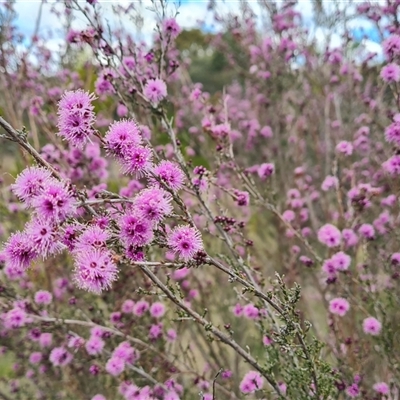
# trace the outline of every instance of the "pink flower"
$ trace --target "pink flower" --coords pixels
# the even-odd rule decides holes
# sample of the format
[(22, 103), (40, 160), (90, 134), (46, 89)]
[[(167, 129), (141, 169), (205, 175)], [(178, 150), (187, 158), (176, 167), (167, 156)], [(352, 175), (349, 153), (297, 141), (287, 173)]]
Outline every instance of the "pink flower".
[(138, 216), (144, 220), (152, 222), (156, 224), (162, 221), (162, 219), (172, 212), (173, 208), (171, 204), (172, 198), (170, 194), (163, 189), (155, 187), (153, 187), (142, 190), (139, 194), (135, 199), (133, 208), (136, 212)]
[(221, 374), (221, 377), (224, 379), (229, 379), (231, 378), (233, 374), (232, 371), (228, 370), (224, 370)]
[(400, 175), (400, 156), (398, 155), (394, 155), (382, 164), (383, 169), (391, 175)]
[(346, 392), (349, 397), (353, 398), (357, 397), (360, 393), (360, 392), (359, 388), (357, 384), (353, 383), (353, 384), (348, 387), (347, 386)]
[(85, 251), (97, 249), (101, 250), (107, 248), (106, 242), (110, 236), (109, 232), (105, 229), (100, 228), (99, 226), (93, 225), (85, 229), (76, 241), (74, 250), (77, 252), (81, 251)]
[(135, 305), (133, 309), (133, 314), (140, 317), (143, 316), (144, 313), (149, 310), (149, 306), (150, 307), (148, 302), (143, 300), (139, 300)]
[(394, 62), (383, 67), (380, 73), (381, 78), (386, 82), (388, 83), (397, 82), (400, 80), (400, 67), (396, 64)]
[(28, 167), (21, 172), (18, 176), (15, 182), (11, 187), (13, 192), (20, 200), (24, 202), (30, 207), (34, 198), (40, 194), (41, 194), (44, 188), (50, 181), (54, 181), (50, 172), (44, 168), (38, 167)]
[(116, 78), (116, 74), (112, 69), (106, 68), (102, 70), (97, 79), (95, 83), (95, 87), (96, 93), (100, 95), (111, 94), (115, 93), (115, 89), (112, 82)]
[(111, 357), (106, 364), (105, 368), (108, 373), (113, 376), (117, 376), (121, 374), (124, 371), (125, 367), (125, 362), (121, 358), (115, 357)]
[(25, 311), (18, 307), (15, 307), (6, 313), (1, 315), (1, 318), (3, 322), (5, 328), (10, 329), (16, 329), (24, 326), (28, 322), (28, 318), (25, 312)]
[(346, 141), (342, 141), (337, 144), (336, 149), (337, 152), (345, 155), (348, 156), (352, 155), (353, 151), (353, 146), (350, 142)]
[(142, 139), (139, 127), (135, 120), (121, 120), (123, 121), (114, 122), (110, 127), (105, 136), (105, 140), (107, 149), (110, 154), (119, 158), (123, 158), (128, 155), (129, 151), (133, 148), (140, 145), (142, 143)]
[(98, 326), (94, 326), (90, 331), (91, 336), (94, 337), (102, 338), (104, 333), (104, 329), (102, 327)]
[(388, 395), (389, 393), (389, 386), (387, 383), (383, 382), (378, 382), (373, 385), (373, 389), (378, 393), (382, 394), (383, 395)]
[(272, 130), (270, 126), (263, 126), (260, 131), (260, 135), (264, 137), (265, 138), (270, 138), (274, 135), (273, 134)]
[(125, 247), (127, 247), (131, 245), (136, 246), (144, 246), (150, 243), (153, 239), (153, 224), (149, 221), (141, 217), (135, 212), (134, 213), (123, 215), (120, 219), (120, 238)]
[(181, 30), (180, 26), (179, 26), (174, 18), (170, 18), (172, 19), (168, 19), (164, 20), (162, 24), (164, 32), (166, 32), (173, 38), (175, 38), (180, 34)]
[(96, 249), (97, 250), (91, 250), (84, 252), (78, 252), (75, 256), (75, 261), (74, 280), (78, 287), (80, 288), (99, 295), (103, 290), (108, 290), (111, 286), (112, 282), (116, 280), (118, 271), (117, 268), (112, 259), (111, 253), (105, 249), (101, 251)]
[(391, 257), (391, 261), (392, 265), (400, 265), (400, 253), (393, 253)]
[(203, 243), (200, 234), (198, 230), (192, 227), (188, 226), (178, 226), (171, 231), (168, 236), (167, 239), (168, 246), (182, 259), (185, 261), (188, 261), (194, 257), (199, 251), (203, 249)]
[(112, 358), (117, 358), (121, 359), (125, 362), (131, 364), (132, 364), (139, 358), (139, 354), (136, 349), (131, 346), (129, 342), (125, 341), (119, 344), (114, 350), (112, 354)]
[(273, 342), (273, 340), (268, 336), (266, 335), (264, 336), (262, 341), (264, 346), (270, 346)]
[(263, 180), (264, 180), (269, 177), (273, 174), (275, 169), (274, 164), (270, 163), (266, 163), (262, 164), (258, 167), (257, 172), (258, 176)]
[(287, 385), (283, 382), (279, 382), (278, 385), (280, 391), (282, 395), (285, 395), (287, 390)]
[(358, 242), (358, 238), (354, 231), (351, 229), (343, 229), (342, 233), (342, 237), (345, 243), (346, 247), (351, 247), (355, 246)]
[[(154, 168), (152, 172), (168, 187), (172, 190), (176, 192), (182, 188), (185, 180), (185, 176), (183, 172), (178, 165), (170, 161), (163, 160), (156, 166)], [(154, 185), (159, 185), (156, 179), (150, 176), (149, 181)]]
[(328, 259), (323, 262), (322, 269), (327, 275), (332, 276), (336, 276), (337, 269), (336, 268), (335, 263), (331, 260), (333, 259)]
[(122, 168), (124, 174), (133, 174), (140, 178), (142, 176), (151, 169), (152, 165), (152, 152), (149, 147), (145, 146), (138, 145), (138, 146), (130, 148), (125, 156), (121, 161), (120, 159)]
[(283, 212), (282, 217), (286, 222), (292, 222), (294, 221), (296, 216), (294, 212), (291, 210), (287, 210)]
[(376, 319), (373, 317), (369, 317), (363, 320), (363, 329), (364, 333), (376, 336), (380, 334), (382, 328), (382, 324)]
[(330, 224), (326, 224), (319, 229), (318, 234), (318, 240), (322, 243), (329, 247), (336, 247), (340, 244), (341, 240), (341, 232), (334, 226)]
[(252, 304), (250, 303), (243, 307), (243, 315), (247, 318), (251, 319), (255, 319), (259, 318), (260, 314), (260, 310)]
[(42, 353), (40, 352), (32, 352), (29, 358), (29, 362), (32, 364), (36, 364), (40, 363), (43, 357)]
[(157, 318), (161, 318), (165, 313), (165, 308), (164, 304), (160, 303), (161, 302), (156, 302), (155, 304), (154, 302), (150, 308), (150, 313), (153, 317)]
[(166, 334), (166, 339), (171, 342), (174, 342), (176, 340), (177, 336), (177, 334), (175, 330), (171, 328), (170, 330), (169, 328)]
[(149, 339), (152, 340), (156, 340), (162, 337), (163, 333), (162, 331), (163, 325), (160, 323), (156, 324), (154, 324), (150, 327), (149, 334)]
[(26, 233), (22, 232), (18, 232), (11, 235), (5, 245), (3, 254), (4, 254), (6, 266), (8, 266), (13, 270), (19, 271), (23, 271), (27, 269), (30, 265), (32, 261), (38, 257), (38, 255), (30, 238)]
[(34, 198), (32, 204), (39, 216), (44, 219), (52, 220), (58, 222), (62, 222), (69, 217), (75, 214), (76, 207), (74, 198), (68, 188), (62, 182), (54, 181), (49, 181), (38, 196)]
[(144, 88), (144, 94), (149, 101), (155, 104), (159, 103), (162, 100), (167, 96), (167, 87), (164, 81), (160, 79), (156, 78), (158, 79), (152, 79), (148, 80)]
[(400, 123), (397, 121), (394, 122), (385, 129), (385, 138), (387, 142), (393, 144), (397, 146), (400, 146)]
[(39, 217), (32, 219), (26, 226), (26, 231), (36, 250), (43, 258), (59, 253), (67, 247), (61, 242), (61, 237), (58, 229), (58, 225), (54, 221)]
[(131, 57), (127, 56), (129, 57), (124, 57), (122, 61), (123, 63), (129, 70), (133, 70), (136, 64), (135, 58), (133, 57)]
[(133, 309), (135, 304), (133, 300), (127, 299), (129, 300), (125, 300), (121, 307), (121, 311), (126, 314), (129, 314), (133, 312)]
[(94, 95), (82, 90), (77, 90), (75, 91), (69, 91), (65, 92), (58, 106), (58, 121), (59, 135), (76, 147), (83, 147), (87, 142), (89, 137), (94, 131), (92, 127), (95, 121), (94, 107), (91, 102), (95, 99)]
[(106, 397), (101, 394), (97, 394), (90, 399), (92, 400), (106, 400)]
[(34, 299), (36, 304), (40, 304), (47, 305), (51, 303), (52, 301), (52, 295), (50, 292), (43, 290), (41, 290), (35, 293), (35, 297)]
[(367, 239), (373, 239), (375, 235), (375, 231), (374, 227), (370, 224), (362, 224), (359, 229), (358, 232)]
[(68, 341), (67, 347), (77, 349), (81, 348), (85, 343), (85, 341), (82, 337), (78, 336), (72, 336)]
[(332, 256), (331, 259), (333, 263), (336, 270), (339, 271), (344, 271), (348, 269), (351, 263), (351, 257), (345, 253), (341, 251)]
[(189, 275), (191, 270), (189, 268), (185, 267), (178, 269), (174, 271), (173, 270), (172, 278), (175, 280), (179, 281), (183, 279)]
[(50, 347), (52, 342), (52, 334), (50, 333), (42, 333), (39, 338), (39, 344), (41, 348)]
[(334, 176), (327, 176), (323, 182), (321, 186), (321, 188), (323, 191), (327, 191), (331, 189), (337, 189), (339, 185), (339, 183), (338, 178), (337, 178)]
[(128, 114), (128, 109), (124, 104), (120, 103), (117, 107), (117, 115), (121, 118), (126, 117)]
[(263, 385), (263, 378), (259, 372), (255, 371), (249, 371), (244, 377), (241, 382), (239, 387), (240, 387), (241, 392), (245, 394), (252, 393), (256, 391), (261, 389)]
[(350, 306), (347, 300), (343, 298), (336, 298), (332, 300), (331, 300), (329, 304), (329, 310), (331, 313), (336, 314), (342, 317), (343, 316), (347, 313), (350, 307)]
[(49, 357), (49, 361), (55, 366), (64, 366), (68, 364), (72, 361), (73, 357), (71, 353), (70, 353), (63, 347), (55, 347), (51, 352)]
[(383, 50), (385, 55), (390, 62), (393, 58), (394, 58), (400, 55), (400, 36), (399, 36), (395, 34), (390, 36), (382, 43)]
[(235, 189), (234, 191), (234, 195), (238, 206), (248, 206), (250, 202), (250, 196), (248, 192), (242, 191)]
[(233, 311), (232, 309), (234, 315), (238, 317), (243, 315), (243, 306), (242, 306), (238, 303), (233, 307)]
[(92, 336), (86, 341), (85, 346), (86, 350), (89, 355), (97, 355), (102, 353), (105, 343), (102, 339), (96, 336)]

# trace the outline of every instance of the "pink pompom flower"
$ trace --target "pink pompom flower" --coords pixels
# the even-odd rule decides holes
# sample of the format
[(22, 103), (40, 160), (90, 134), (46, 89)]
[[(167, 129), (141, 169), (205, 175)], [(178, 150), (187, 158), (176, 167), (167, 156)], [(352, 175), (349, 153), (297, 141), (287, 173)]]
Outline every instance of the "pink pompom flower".
[(240, 389), (242, 393), (247, 394), (253, 393), (258, 390), (262, 389), (264, 381), (263, 378), (259, 372), (255, 371), (250, 371), (245, 375), (240, 384)]
[(363, 329), (364, 333), (376, 336), (380, 334), (382, 328), (382, 324), (375, 318), (373, 317), (369, 317), (363, 320)]
[(146, 84), (144, 88), (144, 94), (147, 99), (152, 103), (157, 104), (167, 96), (167, 87), (164, 81), (160, 79), (156, 78), (158, 79), (149, 79)]
[(339, 245), (341, 241), (341, 233), (338, 228), (331, 224), (326, 224), (319, 229), (318, 234), (318, 240), (323, 244), (324, 244), (329, 247), (335, 247)]
[(185, 261), (188, 261), (194, 257), (199, 251), (203, 249), (203, 244), (200, 233), (197, 229), (189, 226), (178, 226), (171, 231), (168, 236), (167, 239), (168, 246), (182, 259)]
[(346, 299), (342, 298), (335, 298), (330, 301), (329, 306), (329, 311), (334, 314), (336, 314), (342, 317), (343, 316), (347, 313), (350, 308), (349, 302)]
[(95, 119), (94, 107), (91, 102), (95, 99), (94, 95), (79, 89), (75, 91), (69, 91), (65, 92), (58, 105), (58, 121), (59, 135), (65, 139), (74, 146), (81, 148), (88, 142), (90, 136), (94, 131), (93, 126)]

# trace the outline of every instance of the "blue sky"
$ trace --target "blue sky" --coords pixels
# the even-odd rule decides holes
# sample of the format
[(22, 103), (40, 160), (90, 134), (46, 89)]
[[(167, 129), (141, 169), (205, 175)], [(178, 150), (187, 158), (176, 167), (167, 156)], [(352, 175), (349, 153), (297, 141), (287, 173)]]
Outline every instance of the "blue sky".
[[(207, 31), (215, 31), (211, 13), (207, 12), (207, 8), (208, 0), (180, 0), (179, 14), (177, 18), (179, 24), (184, 28), (188, 28), (200, 26)], [(40, 0), (17, 0), (18, 24), (23, 33), (30, 37), (34, 30), (37, 15), (39, 10)], [(369, 22), (364, 19), (360, 18), (352, 21), (352, 34), (355, 39), (361, 41), (365, 36), (369, 39), (366, 41), (373, 51), (378, 51), (380, 39), (378, 32)], [(60, 35), (56, 33), (60, 26), (60, 22), (55, 16), (50, 13), (51, 4), (46, 4), (43, 7), (41, 28), (40, 33), (46, 33), (50, 30), (54, 31), (54, 36), (48, 40), (50, 48), (56, 49), (60, 42)], [(145, 8), (150, 4), (150, 0), (144, 0), (145, 5), (141, 11), (144, 18), (144, 25), (141, 37), (142, 40), (151, 41), (155, 25), (154, 15)], [(300, 0), (298, 8), (307, 24), (312, 26), (312, 6), (310, 0)], [(238, 0), (216, 0), (217, 6), (221, 12), (231, 11), (235, 11), (239, 9), (239, 4)], [(119, 2), (126, 3), (133, 0), (100, 0), (103, 8), (109, 9), (110, 5)], [(86, 25), (82, 17), (74, 19), (75, 28), (84, 28)], [(333, 47), (340, 44), (340, 39), (339, 35), (334, 35), (331, 44)], [(258, 12), (257, 0), (249, 0), (256, 13)], [(324, 31), (314, 31), (318, 38), (323, 40)], [(202, 23), (199, 26), (199, 19)], [(173, 4), (174, 0), (169, 2)], [(48, 0), (49, 3), (53, 0)]]

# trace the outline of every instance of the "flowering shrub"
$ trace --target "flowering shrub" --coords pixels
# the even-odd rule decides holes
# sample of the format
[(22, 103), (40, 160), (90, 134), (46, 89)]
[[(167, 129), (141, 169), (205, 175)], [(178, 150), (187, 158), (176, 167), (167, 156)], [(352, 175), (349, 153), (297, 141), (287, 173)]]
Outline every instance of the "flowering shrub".
[[(31, 46), (20, 52), (12, 2), (1, 5), (1, 83), (5, 97), (0, 120), (2, 144), (14, 152), (12, 162), (3, 164), (1, 201), (3, 245), (0, 254), (0, 335), (4, 360), (0, 392), (5, 398), (122, 399), (148, 400), (261, 398), (266, 399), (398, 399), (400, 386), (399, 307), (400, 252), (398, 248), (400, 155), (400, 119), (399, 88), (400, 34), (397, 18), (399, 4), (357, 4), (356, 14), (369, 20), (382, 34), (383, 65), (343, 32), (343, 46), (323, 49), (310, 39), (294, 2), (261, 4), (270, 19), (264, 30), (257, 29), (258, 17), (247, 3), (238, 5), (238, 15), (220, 15), (213, 1), (209, 7), (222, 31), (212, 36), (209, 47), (233, 77), (221, 90), (211, 94), (190, 79), (191, 62), (177, 44), (182, 31), (172, 10), (163, 2), (154, 1), (155, 34), (151, 45), (135, 41), (130, 30), (108, 25), (97, 0), (70, 0), (54, 4), (53, 13), (84, 20), (88, 27), (78, 30), (67, 26), (65, 57), (57, 61), (35, 34)], [(116, 16), (141, 14), (139, 6), (114, 6)], [(74, 59), (89, 51), (90, 56), (79, 76)], [(348, 14), (338, 9), (340, 21)]]

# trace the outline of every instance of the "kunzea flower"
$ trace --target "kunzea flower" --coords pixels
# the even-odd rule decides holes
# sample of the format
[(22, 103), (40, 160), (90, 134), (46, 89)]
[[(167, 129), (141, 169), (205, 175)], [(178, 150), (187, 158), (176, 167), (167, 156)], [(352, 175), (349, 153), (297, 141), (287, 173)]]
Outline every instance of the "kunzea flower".
[(51, 293), (45, 290), (40, 290), (36, 292), (34, 298), (35, 303), (39, 305), (41, 304), (46, 305), (51, 304), (52, 300), (53, 297)]
[(335, 268), (335, 270), (340, 271), (344, 271), (348, 269), (351, 263), (351, 257), (347, 254), (341, 251), (336, 253), (331, 257), (331, 259)]
[(380, 73), (380, 76), (383, 80), (384, 81), (388, 83), (398, 82), (400, 79), (400, 67), (396, 64), (394, 62), (383, 67)]
[(92, 336), (86, 341), (85, 346), (85, 348), (89, 355), (96, 355), (101, 354), (105, 345), (105, 342), (100, 338), (96, 336)]
[(155, 187), (145, 189), (140, 192), (135, 199), (134, 205), (134, 209), (139, 217), (154, 223), (158, 223), (162, 221), (167, 215), (171, 213), (173, 209), (171, 204), (172, 198), (170, 194), (163, 189)]
[(167, 87), (164, 81), (160, 79), (156, 78), (158, 79), (149, 79), (146, 84), (144, 88), (144, 94), (148, 100), (152, 103), (157, 104), (167, 96)]
[(85, 229), (82, 233), (77, 239), (75, 243), (75, 248), (74, 246), (75, 251), (84, 251), (92, 249), (106, 249), (106, 241), (110, 238), (110, 234), (107, 229), (103, 229), (97, 225), (92, 225)]
[(263, 378), (259, 372), (255, 371), (249, 371), (244, 377), (241, 382), (239, 387), (240, 387), (241, 392), (245, 394), (250, 394), (261, 389), (262, 389), (264, 381)]
[(95, 119), (94, 107), (92, 102), (95, 98), (94, 95), (79, 89), (75, 91), (69, 91), (64, 94), (58, 105), (58, 126), (59, 130), (58, 134), (74, 146), (81, 148), (88, 142), (90, 136), (94, 131), (93, 126)]
[(165, 313), (165, 305), (159, 302), (155, 302), (157, 303), (153, 303), (150, 308), (150, 314), (155, 318), (161, 318)]
[(382, 327), (382, 324), (375, 318), (373, 317), (369, 317), (363, 320), (363, 331), (367, 334), (369, 334), (375, 336), (379, 335), (381, 331)]
[(347, 141), (342, 141), (338, 143), (336, 147), (336, 152), (343, 154), (347, 156), (348, 156), (352, 155), (353, 151), (353, 144)]
[(324, 244), (329, 247), (335, 247), (339, 245), (341, 241), (341, 232), (338, 230), (339, 229), (331, 224), (326, 224), (319, 229), (318, 234), (318, 240), (323, 244)]
[(162, 23), (163, 31), (169, 34), (172, 38), (176, 38), (180, 33), (181, 32), (181, 28), (173, 17), (169, 19), (165, 19)]
[(195, 228), (188, 226), (178, 226), (171, 231), (168, 236), (167, 239), (168, 246), (182, 259), (185, 261), (189, 261), (191, 259), (201, 250), (203, 250), (203, 243), (199, 231)]
[(36, 250), (36, 252), (44, 258), (59, 253), (67, 247), (61, 242), (61, 237), (58, 229), (58, 225), (51, 219), (47, 219), (40, 217), (36, 217), (31, 220), (26, 226), (26, 232), (33, 244)]
[(55, 347), (51, 352), (49, 357), (49, 361), (54, 365), (52, 366), (64, 366), (68, 364), (72, 361), (73, 357), (71, 353), (70, 353), (63, 347)]
[(108, 373), (113, 376), (117, 376), (121, 374), (124, 371), (125, 367), (125, 363), (123, 359), (116, 357), (111, 357), (106, 364), (105, 368)]
[(47, 184), (40, 195), (33, 200), (32, 204), (35, 209), (38, 216), (44, 219), (53, 220), (57, 222), (62, 222), (67, 218), (74, 215), (76, 210), (75, 201), (73, 195), (62, 182), (55, 181)]
[(383, 169), (391, 175), (400, 175), (400, 157), (399, 155), (395, 155), (391, 157), (386, 161), (382, 164)]
[(19, 271), (24, 271), (30, 266), (31, 262), (39, 256), (36, 250), (35, 246), (30, 237), (26, 232), (16, 232), (10, 236), (4, 247), (4, 251), (3, 253), (5, 257), (6, 266), (8, 266), (12, 269)]
[(99, 294), (104, 290), (110, 289), (112, 282), (116, 280), (118, 271), (116, 266), (112, 259), (111, 253), (106, 250), (100, 250), (99, 249), (84, 251), (75, 253), (75, 261), (74, 280), (79, 288), (98, 294)]
[(128, 153), (134, 148), (142, 144), (142, 137), (140, 133), (140, 130), (137, 124), (134, 120), (120, 120), (122, 121), (115, 122), (111, 125), (105, 136), (105, 140), (107, 151), (112, 155), (118, 158), (123, 159), (128, 156)]
[(389, 61), (393, 61), (392, 60), (400, 55), (400, 36), (395, 34), (393, 34), (383, 41), (382, 45), (384, 53), (386, 57)]
[(389, 393), (389, 386), (387, 383), (383, 382), (378, 382), (373, 385), (374, 392), (375, 391), (380, 394), (384, 395), (388, 395)]
[[(185, 180), (185, 176), (182, 170), (177, 164), (167, 160), (163, 160), (157, 165), (153, 168), (152, 173), (157, 177), (169, 188), (175, 192), (182, 188)], [(154, 177), (150, 176), (149, 181), (154, 185), (158, 185), (158, 181)]]
[(30, 207), (34, 198), (41, 194), (46, 184), (55, 179), (51, 177), (51, 173), (47, 169), (39, 167), (28, 167), (21, 172), (18, 176), (15, 182), (11, 187), (13, 192), (20, 200), (24, 202)]
[(120, 226), (120, 232), (119, 236), (121, 240), (125, 247), (134, 246), (144, 246), (150, 243), (153, 239), (153, 231), (154, 227), (152, 222), (143, 218), (137, 214), (138, 213), (133, 211), (126, 214), (121, 217), (119, 222)]
[(329, 311), (334, 314), (336, 314), (340, 316), (344, 316), (350, 308), (350, 306), (347, 300), (343, 298), (335, 298), (330, 301), (329, 306)]
[(145, 173), (151, 170), (152, 166), (152, 159), (153, 155), (151, 149), (146, 146), (137, 145), (139, 146), (132, 147), (127, 153), (124, 158), (120, 160), (122, 170), (124, 174), (132, 174), (138, 177), (145, 175)]

